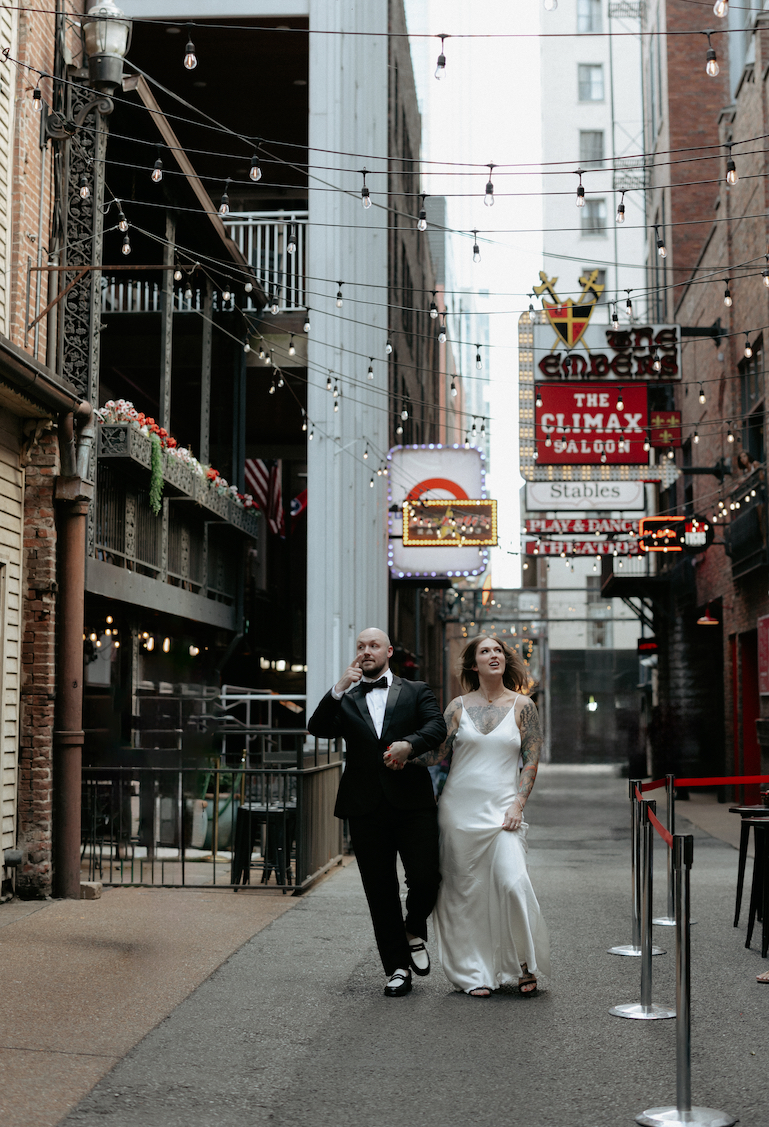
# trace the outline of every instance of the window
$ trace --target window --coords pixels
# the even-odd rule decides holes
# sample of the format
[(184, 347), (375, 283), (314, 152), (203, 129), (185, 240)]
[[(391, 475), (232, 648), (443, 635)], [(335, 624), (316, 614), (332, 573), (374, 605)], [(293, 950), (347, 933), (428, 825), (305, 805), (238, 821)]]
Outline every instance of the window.
[(586, 585), (588, 628), (588, 647), (610, 649), (613, 643), (612, 618), (613, 614), (611, 601), (606, 599), (602, 594), (600, 589), (601, 581), (601, 576), (588, 576)]
[[(596, 281), (597, 284), (605, 287), (606, 283), (606, 269), (598, 269)], [(580, 277), (589, 278), (595, 268), (591, 267), (583, 267)]]
[(604, 132), (599, 130), (580, 131), (579, 138), (579, 158), (581, 168), (585, 169), (601, 167), (604, 156)]
[(578, 73), (579, 102), (599, 102), (604, 100), (604, 85), (603, 66), (599, 64), (578, 64)]
[(762, 340), (753, 341), (753, 356), (749, 359), (745, 358), (739, 365), (741, 392), (742, 436), (742, 444), (752, 460), (763, 464), (765, 457), (764, 416), (764, 377)]
[(605, 231), (607, 219), (606, 199), (586, 198), (585, 205), (581, 210), (581, 229), (583, 235), (594, 235), (605, 236)]
[(577, 0), (577, 29), (579, 33), (597, 33), (601, 32), (602, 26), (602, 19), (601, 0)]

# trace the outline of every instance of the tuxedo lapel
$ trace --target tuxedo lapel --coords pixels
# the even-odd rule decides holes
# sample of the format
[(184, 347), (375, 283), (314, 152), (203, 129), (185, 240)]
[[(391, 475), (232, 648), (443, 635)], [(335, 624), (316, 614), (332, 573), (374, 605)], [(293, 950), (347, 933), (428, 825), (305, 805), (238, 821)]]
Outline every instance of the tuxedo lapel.
[(361, 692), (358, 686), (348, 695), (354, 696), (355, 703), (360, 711), (361, 715), (368, 727), (372, 736), (376, 739), (377, 737), (375, 728), (367, 704), (366, 695)]
[(394, 676), (388, 694), (382, 729), (382, 740), (386, 736), (402, 687), (403, 682), (400, 678)]

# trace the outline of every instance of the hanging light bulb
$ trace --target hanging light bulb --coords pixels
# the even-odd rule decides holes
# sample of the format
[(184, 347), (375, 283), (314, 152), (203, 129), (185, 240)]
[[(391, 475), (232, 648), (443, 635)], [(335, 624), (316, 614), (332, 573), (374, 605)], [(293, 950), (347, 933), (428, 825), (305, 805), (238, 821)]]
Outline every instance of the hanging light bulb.
[(279, 298), (279, 290), (276, 289), (273, 293), (271, 302), (270, 307), (270, 311), (273, 316), (275, 316), (279, 313), (280, 309)]
[(485, 419), (482, 419), (481, 423), (480, 432), (481, 435), (485, 435), (486, 431), (485, 424)]
[(290, 339), (288, 350), (288, 355), (291, 357), (295, 356), (296, 352), (296, 348), (294, 342), (294, 336), (295, 335), (291, 334)]
[(263, 338), (260, 338), (260, 346), (258, 356), (260, 360), (264, 360), (266, 356), (266, 351)]
[(337, 413), (339, 409), (339, 401), (338, 399), (334, 401), (334, 412)]
[(308, 437), (308, 441), (312, 441), (314, 437), (314, 428), (310, 430)]
[(712, 32), (707, 32), (708, 44), (708, 49), (706, 55), (706, 72), (709, 77), (716, 77), (719, 73), (720, 69), (717, 60), (716, 52), (712, 46), (710, 37)]
[(374, 486), (374, 477), (372, 476), (369, 483), (370, 488), (373, 488)]
[(368, 459), (369, 455), (368, 445), (367, 444), (363, 454), (363, 459), (366, 460)]
[(494, 205), (494, 190), (491, 178), (494, 166), (494, 164), (489, 164), (489, 179), (486, 185), (485, 192), (484, 202), (486, 206), (490, 207)]
[(528, 310), (529, 314), (530, 322), (533, 323), (536, 321), (536, 310), (531, 303)]
[(442, 344), (446, 342), (447, 338), (446, 326), (445, 321), (445, 313), (444, 318), (440, 330), (438, 334), (438, 341)]
[(724, 18), (728, 12), (728, 6), (729, 0), (716, 0), (713, 9), (714, 15), (719, 18)]
[(269, 393), (270, 395), (274, 395), (276, 391), (276, 386), (274, 378), (269, 389)]
[(753, 350), (749, 340), (748, 332), (745, 333), (746, 339), (744, 350), (744, 354), (745, 358), (751, 358), (753, 354)]
[(730, 284), (728, 278), (725, 282), (725, 289), (723, 301), (724, 305), (728, 308), (731, 308), (733, 304), (733, 300), (731, 295), (729, 286)]
[(535, 404), (537, 408), (541, 408), (543, 406), (543, 402), (540, 389), (536, 389), (536, 397)]
[(289, 255), (295, 255), (297, 248), (296, 229), (295, 225), (291, 225), (289, 237), (286, 247), (286, 250)]
[(151, 177), (152, 181), (156, 183), (160, 182), (163, 178), (163, 164), (162, 160), (159, 156), (154, 165)]
[(278, 369), (276, 369), (277, 375), (277, 385), (279, 389), (284, 387), (285, 383), (282, 372)]
[(464, 444), (464, 448), (467, 449), (470, 447), (470, 441), (469, 434), (470, 433), (466, 432)]
[(766, 265), (764, 269), (761, 274), (764, 286), (769, 288), (769, 254), (765, 255)]
[(706, 400), (706, 396), (704, 390), (703, 384), (700, 382), (699, 389), (699, 404), (705, 404)]
[(129, 236), (125, 233), (123, 240), (121, 249), (124, 256), (130, 255), (131, 251), (131, 245)]
[(386, 354), (390, 355), (393, 351), (393, 347), (389, 336), (386, 340), (385, 349)]
[(183, 275), (181, 269), (177, 267), (174, 272), (174, 280), (178, 282), (182, 280)]
[(229, 283), (222, 292), (222, 299), (224, 303), (230, 302), (232, 295)]
[(549, 433), (548, 433), (545, 439), (544, 445), (548, 448), (552, 446), (552, 439)]
[(630, 296), (630, 290), (626, 290), (628, 296), (626, 302), (626, 308), (628, 316), (632, 317), (632, 302)]
[(694, 444), (698, 444), (700, 440), (699, 435), (697, 430), (695, 429), (694, 433), (693, 434), (693, 442)]
[(251, 281), (247, 281), (244, 286), (245, 293), (250, 294), (253, 289), (253, 284)]
[(471, 430), (471, 437), (474, 441), (477, 436), (477, 432), (475, 418), (473, 419)]
[(189, 70), (193, 70), (197, 67), (198, 61), (195, 53), (195, 49), (189, 32), (191, 32), (192, 25), (188, 24), (188, 41), (185, 48), (184, 63), (184, 67)]
[(404, 432), (403, 433), (403, 428), (401, 424), (399, 423), (395, 430), (396, 436), (402, 436)]
[(269, 352), (264, 361), (266, 366), (273, 366), (273, 349), (270, 349)]
[(657, 349), (655, 348), (653, 358), (652, 368), (656, 372), (660, 372), (662, 368), (662, 362)]
[(727, 442), (729, 443), (733, 443), (734, 441), (734, 435), (731, 428), (730, 424), (729, 429), (727, 435)]
[(450, 387), (450, 392), (452, 397), (456, 397), (458, 395), (458, 391), (454, 380), (452, 379)]
[(249, 342), (247, 338), (243, 346), (243, 351), (246, 355), (247, 354), (251, 352), (251, 347)]
[(544, 0), (543, 6), (546, 11), (556, 11), (558, 4), (558, 0)]
[(582, 172), (578, 171), (579, 183), (576, 192), (576, 206), (581, 209), (585, 204), (585, 189), (582, 183), (581, 176), (582, 178)]
[(303, 331), (308, 334), (309, 334), (311, 328), (310, 317), (310, 310), (308, 309), (306, 313), (305, 318), (303, 325)]
[(326, 387), (327, 392), (332, 390), (332, 382), (330, 374), (327, 378)]
[(612, 312), (611, 317), (612, 328), (615, 330), (619, 330), (619, 319), (617, 309), (617, 304), (615, 301)]
[(419, 213), (417, 227), (418, 231), (423, 232), (427, 230), (427, 217), (426, 210), (424, 205), (426, 197), (423, 193), (421, 196), (421, 207)]
[(79, 178), (78, 183), (78, 188), (80, 199), (86, 200), (90, 195), (90, 191), (88, 179), (85, 173), (82, 173)]
[(429, 315), (431, 319), (438, 319), (438, 311), (437, 306), (434, 299), (436, 291), (432, 291), (433, 299), (430, 304), (429, 311)]
[(622, 388), (618, 389), (618, 394), (616, 404), (616, 411), (624, 411), (624, 402), (622, 392)]
[(338, 289), (336, 297), (336, 307), (340, 309), (343, 305), (342, 283), (341, 280), (338, 284)]
[(446, 60), (444, 52), (444, 41), (446, 37), (445, 35), (440, 35), (441, 43), (441, 49), (437, 60), (437, 64), (435, 72), (435, 78), (439, 80), (442, 78), (445, 71), (446, 64)]
[(600, 462), (604, 465), (607, 461), (607, 457), (605, 452), (601, 452)]
[(303, 420), (301, 430), (306, 433), (308, 428), (307, 423), (307, 418), (305, 412), (303, 408), (302, 413)]
[(625, 211), (624, 198), (625, 192), (622, 190), (620, 201), (617, 207), (616, 218), (617, 224), (623, 224), (625, 220)]
[(184, 293), (184, 300), (189, 302), (192, 301), (193, 293), (190, 282), (188, 280)]
[(730, 186), (736, 184), (738, 179), (738, 175), (731, 151), (731, 144), (728, 144), (729, 154), (726, 165), (726, 183)]
[(370, 363), (368, 369), (367, 375), (369, 380), (373, 380), (374, 378), (373, 361), (373, 357), (370, 357)]
[(477, 370), (482, 370), (483, 366), (482, 358), (480, 352), (480, 345), (476, 345), (476, 353), (475, 364)]
[(249, 173), (249, 178), (254, 182), (258, 182), (262, 177), (262, 172), (257, 152), (256, 151), (252, 157)]
[(649, 434), (647, 430), (643, 445), (644, 452), (648, 452), (651, 447), (649, 436)]
[(401, 421), (405, 421), (408, 419), (409, 415), (407, 408), (406, 409), (405, 405), (400, 414)]
[(42, 97), (42, 93), (38, 85), (33, 90), (32, 98), (33, 102), (33, 109), (41, 113), (43, 104)]
[(118, 219), (118, 230), (124, 233), (129, 229), (129, 224), (122, 210), (120, 209)]
[(224, 216), (228, 214), (230, 210), (229, 203), (229, 198), (227, 188), (229, 183), (229, 179), (226, 183), (220, 202), (218, 212), (220, 216)]
[(477, 230), (474, 229), (473, 232), (474, 237), (473, 252), (473, 263), (480, 263), (481, 257), (479, 246), (477, 239)]
[(667, 456), (669, 460), (673, 460), (675, 455), (674, 449), (672, 447), (667, 451)]
[(654, 228), (656, 236), (656, 245), (658, 254), (661, 258), (665, 258), (667, 255), (667, 250), (664, 241), (659, 232), (659, 228), (656, 224)]

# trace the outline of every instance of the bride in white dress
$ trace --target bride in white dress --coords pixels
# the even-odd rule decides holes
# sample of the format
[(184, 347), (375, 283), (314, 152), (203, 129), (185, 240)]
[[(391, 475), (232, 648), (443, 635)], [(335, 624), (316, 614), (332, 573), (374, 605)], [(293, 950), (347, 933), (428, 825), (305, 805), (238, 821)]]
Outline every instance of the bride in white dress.
[(526, 867), (526, 825), (523, 810), (536, 778), (542, 737), (535, 703), (519, 692), (527, 683), (522, 660), (503, 642), (482, 635), (471, 640), (463, 652), (461, 680), (468, 693), (451, 701), (445, 713), (448, 735), (443, 750), (432, 757), (451, 755), (451, 767), (438, 804), (442, 882), (433, 916), (439, 955), (446, 975), (455, 988), (477, 997), (488, 997), (497, 987), (517, 983), (522, 994), (533, 995), (537, 989), (537, 973), (549, 975), (549, 939)]

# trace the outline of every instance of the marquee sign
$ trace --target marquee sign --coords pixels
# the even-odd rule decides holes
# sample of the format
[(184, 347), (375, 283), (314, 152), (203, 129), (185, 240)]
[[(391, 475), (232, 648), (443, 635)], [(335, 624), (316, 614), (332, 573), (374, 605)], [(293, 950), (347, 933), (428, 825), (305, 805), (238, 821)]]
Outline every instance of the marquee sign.
[(529, 533), (566, 535), (567, 534), (597, 535), (614, 534), (637, 535), (639, 528), (639, 520), (612, 518), (565, 518), (561, 519), (553, 518), (528, 518), (525, 522), (525, 531)]
[(525, 549), (527, 555), (566, 556), (634, 556), (639, 554), (639, 544), (637, 539), (631, 540), (601, 541), (596, 540), (588, 541), (565, 541), (551, 540), (526, 542)]
[(712, 523), (701, 517), (688, 518), (684, 516), (659, 516), (641, 518), (639, 529), (639, 541), (642, 552), (687, 552), (691, 554), (698, 554), (705, 551), (713, 542), (715, 533)]
[(642, 481), (569, 481), (527, 482), (525, 489), (525, 507), (528, 512), (565, 511), (643, 511), (645, 507), (645, 487)]
[(461, 500), (421, 499), (414, 501), (405, 501), (403, 505), (403, 547), (487, 547), (497, 545), (497, 523), (496, 500)]
[(639, 464), (648, 460), (648, 454), (643, 449), (648, 421), (646, 386), (637, 384), (619, 388), (596, 384), (580, 383), (576, 384), (550, 384), (540, 388), (535, 406), (535, 439), (538, 463), (570, 465), (593, 464)]

